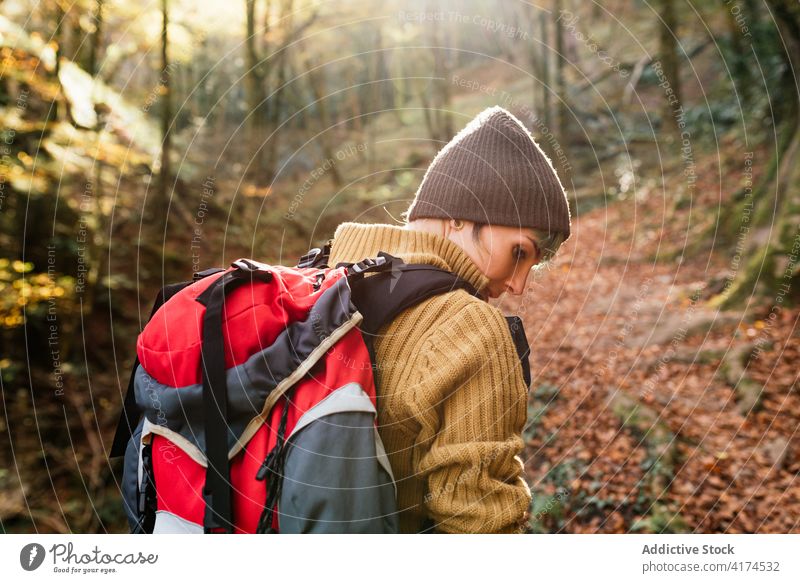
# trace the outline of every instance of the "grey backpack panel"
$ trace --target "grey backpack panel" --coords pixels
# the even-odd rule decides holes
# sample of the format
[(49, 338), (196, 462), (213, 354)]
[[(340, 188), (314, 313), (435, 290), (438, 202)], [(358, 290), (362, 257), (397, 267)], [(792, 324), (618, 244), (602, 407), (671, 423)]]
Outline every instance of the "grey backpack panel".
[(398, 519), (396, 513), (395, 487), (392, 477), (376, 459), (384, 452), (374, 425), (374, 414), (361, 411), (345, 411), (328, 415), (317, 419), (294, 434), (288, 442), (282, 490), (278, 505), (280, 530), (284, 533), (398, 533)]

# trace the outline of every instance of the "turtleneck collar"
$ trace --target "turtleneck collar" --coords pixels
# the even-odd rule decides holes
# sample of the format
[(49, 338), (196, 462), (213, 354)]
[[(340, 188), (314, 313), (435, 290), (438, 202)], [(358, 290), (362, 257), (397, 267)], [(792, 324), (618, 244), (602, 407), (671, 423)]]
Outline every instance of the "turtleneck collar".
[(335, 232), (328, 264), (334, 266), (340, 262), (357, 262), (368, 257), (375, 257), (380, 250), (398, 257), (407, 263), (421, 263), (433, 265), (452, 272), (467, 281), (479, 290), (483, 290), (488, 283), (488, 278), (482, 274), (470, 257), (457, 244), (446, 238), (436, 234), (403, 228), (398, 226), (385, 224), (365, 224), (346, 222), (339, 225)]

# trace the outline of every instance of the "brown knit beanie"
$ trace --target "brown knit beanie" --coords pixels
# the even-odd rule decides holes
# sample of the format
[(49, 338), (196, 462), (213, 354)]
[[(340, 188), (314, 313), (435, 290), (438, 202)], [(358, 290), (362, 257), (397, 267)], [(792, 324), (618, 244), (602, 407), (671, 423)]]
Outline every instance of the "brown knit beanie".
[(421, 218), (461, 219), (493, 225), (504, 225), (539, 229), (549, 232), (562, 232), (569, 238), (571, 222), (566, 194), (551, 162), (536, 143), (530, 133), (516, 117), (502, 107), (494, 106), (481, 112), (447, 144), (440, 150), (428, 168), (407, 215), (409, 221)]

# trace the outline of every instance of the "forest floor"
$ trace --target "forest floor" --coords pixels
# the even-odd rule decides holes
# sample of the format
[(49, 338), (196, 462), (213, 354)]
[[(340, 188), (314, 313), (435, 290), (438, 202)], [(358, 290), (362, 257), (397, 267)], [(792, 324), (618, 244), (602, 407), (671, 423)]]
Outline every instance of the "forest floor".
[(757, 302), (740, 312), (721, 312), (707, 304), (731, 270), (731, 260), (716, 254), (688, 254), (675, 260), (653, 262), (656, 250), (665, 246), (681, 217), (663, 223), (663, 200), (655, 198), (631, 204), (617, 202), (575, 217), (573, 234), (551, 269), (543, 270), (523, 297), (504, 299), (503, 308), (523, 316), (532, 351), (532, 372), (525, 466), (534, 497), (531, 527), (532, 532), (729, 532), (800, 532), (800, 365), (800, 310), (784, 305), (782, 296)]

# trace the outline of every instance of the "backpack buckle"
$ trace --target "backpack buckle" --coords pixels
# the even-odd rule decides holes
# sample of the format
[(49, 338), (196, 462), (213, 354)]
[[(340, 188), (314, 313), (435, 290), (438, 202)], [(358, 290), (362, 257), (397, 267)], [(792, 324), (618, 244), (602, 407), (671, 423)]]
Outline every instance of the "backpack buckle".
[(272, 281), (272, 274), (267, 267), (254, 261), (244, 258), (240, 258), (231, 263), (231, 266), (237, 269), (238, 271), (232, 272), (231, 278), (240, 278), (247, 276), (244, 274), (250, 274), (250, 279), (268, 283), (268, 282)]
[(351, 275), (364, 273), (378, 267), (385, 265), (387, 261), (386, 257), (380, 256), (374, 259), (369, 257), (347, 268), (348, 275)]
[(332, 244), (332, 240), (329, 240), (322, 248), (316, 247), (311, 249), (300, 258), (296, 266), (298, 268), (304, 268), (321, 267), (326, 266), (330, 253)]
[(232, 262), (231, 266), (236, 268), (240, 270), (250, 272), (259, 270), (259, 266), (253, 262), (249, 260), (244, 258), (240, 258)]
[(322, 251), (320, 248), (312, 248), (305, 254), (300, 258), (298, 262), (296, 267), (301, 268), (306, 268), (313, 267), (315, 263)]
[(315, 275), (315, 281), (312, 285), (312, 289), (315, 291), (319, 291), (325, 279), (325, 274), (324, 272), (320, 272)]

